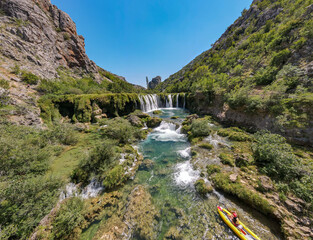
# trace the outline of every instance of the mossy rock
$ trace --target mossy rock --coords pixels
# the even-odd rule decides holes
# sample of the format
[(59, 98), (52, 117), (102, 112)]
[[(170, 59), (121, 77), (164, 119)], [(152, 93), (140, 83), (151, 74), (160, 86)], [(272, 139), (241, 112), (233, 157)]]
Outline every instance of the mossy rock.
[(153, 117), (152, 118), (148, 118), (147, 121), (147, 125), (149, 128), (153, 128), (157, 127), (161, 124), (162, 120), (161, 118)]
[(234, 162), (234, 158), (232, 154), (226, 153), (222, 153), (219, 155), (219, 159), (220, 158), (222, 163), (233, 167), (234, 166), (235, 166)]
[(157, 110), (153, 111), (154, 116), (155, 115), (159, 115), (162, 114), (162, 111), (160, 110)]
[(213, 149), (213, 145), (208, 143), (200, 143), (198, 146), (201, 148), (209, 150), (212, 150)]
[(196, 191), (201, 195), (203, 195), (203, 196), (209, 193), (213, 192), (213, 187), (205, 182), (203, 179), (200, 179), (196, 181), (195, 186)]
[(171, 227), (166, 234), (165, 233), (164, 239), (181, 240), (183, 239), (183, 237), (180, 233), (180, 230), (179, 229), (175, 227)]
[(178, 119), (180, 117), (176, 116), (172, 116), (171, 119)]

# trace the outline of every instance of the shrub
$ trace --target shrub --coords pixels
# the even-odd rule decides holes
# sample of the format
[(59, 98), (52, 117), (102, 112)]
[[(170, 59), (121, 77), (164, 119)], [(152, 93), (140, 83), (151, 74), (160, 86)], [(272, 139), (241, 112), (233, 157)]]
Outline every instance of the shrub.
[(285, 138), (277, 134), (272, 134), (268, 132), (262, 131), (255, 134), (256, 142), (253, 146), (254, 157), (257, 165), (261, 168), (262, 172), (263, 172), (274, 178), (282, 180), (291, 180), (296, 178), (300, 176), (299, 167), (299, 160), (293, 152), (292, 147), (287, 143)]
[(112, 189), (118, 186), (124, 182), (127, 179), (124, 172), (125, 172), (123, 167), (121, 165), (117, 165), (110, 171), (109, 172), (106, 176), (103, 182), (103, 186), (104, 185), (106, 189)]
[(78, 137), (72, 125), (68, 124), (54, 124), (52, 128), (47, 134), (47, 136), (46, 134), (47, 140), (54, 142), (59, 142), (66, 145), (75, 145), (78, 141)]
[(278, 67), (282, 65), (287, 62), (288, 58), (290, 57), (291, 53), (288, 49), (284, 49), (286, 50), (283, 50), (275, 54), (274, 55), (272, 59), (270, 64), (273, 66), (277, 66)]
[(84, 219), (82, 212), (84, 204), (83, 200), (81, 198), (75, 197), (67, 200), (62, 204), (55, 217), (52, 224), (53, 228), (52, 227), (52, 232), (54, 236), (54, 239), (69, 239), (67, 238), (70, 234), (72, 240), (73, 239), (77, 239), (81, 231), (79, 228), (79, 232), (73, 230), (77, 228), (83, 223)]
[(255, 74), (254, 79), (256, 84), (259, 85), (268, 85), (272, 83), (276, 78), (276, 73), (277, 75), (278, 69), (275, 67), (268, 67), (266, 68), (264, 70), (264, 68), (260, 70)]
[(108, 137), (110, 138), (119, 140), (120, 143), (124, 144), (129, 142), (134, 136), (135, 129), (127, 120), (120, 118), (114, 118), (116, 119), (109, 121), (107, 124), (109, 125), (105, 128), (103, 128), (101, 133), (103, 137)]
[(222, 163), (225, 164), (229, 165), (233, 167), (234, 165), (234, 158), (232, 154), (225, 153), (221, 153), (219, 156), (219, 159), (220, 157)]
[(12, 73), (16, 74), (14, 75), (19, 75), (21, 73), (20, 66), (19, 65), (15, 65), (12, 69)]
[(22, 75), (22, 81), (26, 82), (27, 84), (36, 85), (38, 83), (39, 79), (39, 77), (29, 72), (23, 72)]
[(202, 137), (210, 135), (211, 131), (210, 127), (209, 126), (209, 121), (205, 119), (197, 119), (193, 121), (190, 128), (191, 133), (193, 137)]
[(59, 179), (49, 178), (38, 176), (39, 177), (22, 180), (12, 180), (6, 182), (5, 187), (1, 189), (0, 194), (0, 215), (1, 235), (1, 239), (19, 239), (24, 240), (29, 239), (29, 237), (39, 223), (51, 210), (55, 205), (59, 196), (59, 189), (62, 183)]
[(5, 89), (9, 89), (10, 85), (9, 82), (3, 79), (0, 79), (0, 87)]
[(111, 143), (107, 142), (102, 142), (102, 143), (94, 147), (90, 152), (89, 157), (81, 161), (79, 165), (73, 172), (71, 176), (72, 181), (76, 183), (82, 182), (82, 183), (86, 184), (88, 181), (91, 175), (94, 174), (98, 177), (101, 177), (105, 171), (109, 169), (112, 165), (114, 160), (115, 160), (116, 154), (114, 146)]

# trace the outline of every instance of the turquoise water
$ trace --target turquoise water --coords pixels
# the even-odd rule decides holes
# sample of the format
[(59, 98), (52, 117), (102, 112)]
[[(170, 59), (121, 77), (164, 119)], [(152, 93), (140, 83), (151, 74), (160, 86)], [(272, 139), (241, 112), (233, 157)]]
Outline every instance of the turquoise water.
[[(139, 151), (143, 154), (145, 159), (150, 159), (154, 161), (154, 167), (151, 169), (138, 171), (134, 180), (133, 184), (140, 184), (146, 186), (149, 190), (153, 198), (153, 202), (161, 212), (159, 223), (158, 239), (163, 239), (169, 229), (176, 229), (184, 239), (238, 239), (222, 221), (217, 212), (216, 206), (221, 205), (230, 208), (236, 208), (243, 222), (263, 239), (280, 239), (271, 231), (275, 231), (269, 227), (273, 224), (251, 209), (245, 207), (238, 203), (227, 198), (220, 193), (216, 192), (209, 194), (205, 197), (201, 197), (195, 192), (194, 185), (195, 181), (200, 178), (200, 172), (192, 167), (190, 160), (190, 145), (185, 135), (180, 133), (180, 124), (189, 113), (182, 109), (162, 109), (162, 114), (158, 116), (164, 119), (160, 126), (150, 133), (145, 141), (141, 142), (139, 146)], [(177, 119), (169, 119), (174, 116), (180, 117)]]

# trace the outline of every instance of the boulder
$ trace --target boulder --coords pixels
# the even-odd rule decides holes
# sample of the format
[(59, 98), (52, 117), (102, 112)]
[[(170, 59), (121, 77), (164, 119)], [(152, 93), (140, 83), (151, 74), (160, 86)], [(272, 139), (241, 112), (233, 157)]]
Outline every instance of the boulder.
[(266, 176), (260, 176), (258, 179), (259, 185), (259, 189), (264, 192), (266, 192), (274, 190), (274, 187), (270, 178)]
[(133, 126), (139, 127), (143, 127), (143, 125), (141, 120), (138, 116), (134, 115), (129, 115), (127, 119)]
[(236, 173), (234, 173), (229, 176), (229, 180), (232, 182), (236, 182), (238, 177), (238, 174)]
[(151, 117), (153, 118), (149, 118), (147, 122), (147, 126), (150, 128), (154, 128), (159, 126), (161, 124), (162, 120), (162, 119), (155, 117)]
[(238, 154), (235, 154), (235, 163), (237, 167), (246, 167), (250, 165), (251, 165), (252, 161), (251, 155), (246, 153), (242, 153)]

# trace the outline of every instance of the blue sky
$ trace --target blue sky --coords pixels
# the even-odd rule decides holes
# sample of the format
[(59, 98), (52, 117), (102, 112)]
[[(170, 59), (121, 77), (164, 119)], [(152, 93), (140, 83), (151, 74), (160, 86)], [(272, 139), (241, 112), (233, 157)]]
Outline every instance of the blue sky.
[(145, 76), (150, 78), (160, 75), (164, 81), (168, 76), (178, 71), (203, 51), (208, 50), (226, 29), (230, 25), (240, 16), (243, 9), (249, 7), (253, 0), (135, 0), (51, 0), (51, 2), (70, 15), (77, 25), (78, 33), (85, 37), (87, 55), (101, 67), (114, 73), (125, 77), (129, 82), (145, 86)]

